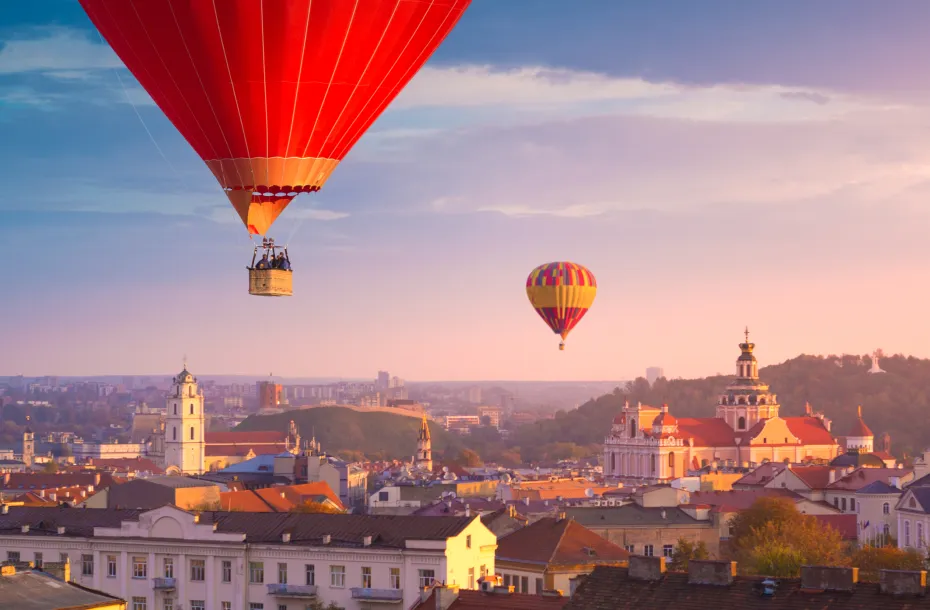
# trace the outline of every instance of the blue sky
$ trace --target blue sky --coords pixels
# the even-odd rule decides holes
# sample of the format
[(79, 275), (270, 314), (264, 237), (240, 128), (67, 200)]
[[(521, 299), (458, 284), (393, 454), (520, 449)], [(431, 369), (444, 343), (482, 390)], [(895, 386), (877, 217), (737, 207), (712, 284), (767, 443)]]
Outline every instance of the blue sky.
[[(928, 75), (930, 4), (900, 0), (659, 1), (549, 0), (476, 0), (428, 65), (354, 149), (320, 193), (298, 199), (276, 225), (279, 240), (289, 241), (295, 264), (295, 298), (271, 300), (248, 297), (244, 268), (252, 246), (209, 171), (95, 33), (76, 0), (43, 0), (0, 7), (0, 140), (0, 177), (6, 185), (0, 239), (25, 265), (9, 267), (0, 322), (0, 374), (141, 374), (173, 371), (184, 353), (201, 373), (274, 373), (289, 376), (372, 375), (380, 367), (411, 379), (609, 379), (630, 377), (657, 363), (675, 377), (729, 371), (743, 325), (752, 327), (764, 363), (807, 353), (863, 353), (875, 348), (926, 356), (930, 330), (925, 320), (930, 180)], [(598, 299), (563, 351), (526, 302), (522, 283), (534, 265), (561, 258), (588, 265), (599, 279)]]

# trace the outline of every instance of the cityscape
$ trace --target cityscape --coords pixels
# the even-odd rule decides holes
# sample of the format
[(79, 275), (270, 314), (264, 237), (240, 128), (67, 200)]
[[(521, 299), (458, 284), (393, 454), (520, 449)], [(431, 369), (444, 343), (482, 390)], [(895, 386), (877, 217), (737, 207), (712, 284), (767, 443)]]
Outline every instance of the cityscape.
[(499, 0), (49, 0), (0, 6), (0, 142), (0, 174), (7, 179), (0, 238), (28, 264), (8, 266), (0, 334), (0, 610), (617, 610), (738, 608), (913, 610), (930, 606), (930, 328), (926, 324), (926, 137), (930, 3), (790, 0), (623, 3), (609, 0), (506, 2)]

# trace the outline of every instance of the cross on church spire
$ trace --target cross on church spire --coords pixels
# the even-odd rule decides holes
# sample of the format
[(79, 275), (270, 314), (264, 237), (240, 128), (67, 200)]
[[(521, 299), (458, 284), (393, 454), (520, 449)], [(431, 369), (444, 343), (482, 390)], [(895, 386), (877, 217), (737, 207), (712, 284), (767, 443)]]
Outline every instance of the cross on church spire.
[(749, 342), (749, 335), (748, 324), (745, 328), (744, 332), (746, 344), (747, 343)]

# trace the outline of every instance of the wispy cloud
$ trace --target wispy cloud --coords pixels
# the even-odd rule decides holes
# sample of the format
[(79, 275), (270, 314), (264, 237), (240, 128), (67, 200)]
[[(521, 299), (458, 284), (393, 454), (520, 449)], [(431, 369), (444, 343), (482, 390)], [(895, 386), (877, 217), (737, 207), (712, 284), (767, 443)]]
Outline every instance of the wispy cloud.
[(76, 72), (122, 68), (123, 64), (108, 45), (93, 40), (90, 32), (68, 28), (51, 27), (32, 30), (29, 34), (3, 41), (0, 50), (0, 74), (42, 73), (55, 78), (73, 78)]

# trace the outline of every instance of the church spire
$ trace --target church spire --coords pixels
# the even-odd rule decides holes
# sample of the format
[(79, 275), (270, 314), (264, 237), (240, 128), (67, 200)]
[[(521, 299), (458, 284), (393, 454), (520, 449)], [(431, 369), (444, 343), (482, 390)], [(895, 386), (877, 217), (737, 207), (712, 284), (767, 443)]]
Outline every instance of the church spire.
[(741, 353), (737, 360), (736, 376), (738, 380), (749, 381), (758, 381), (758, 364), (753, 352), (755, 345), (749, 341), (749, 330), (747, 325), (744, 331), (745, 341), (739, 344)]
[(433, 465), (431, 450), (431, 444), (430, 433), (426, 414), (424, 413), (422, 419), (417, 442), (417, 451), (414, 466), (428, 471), (432, 471)]

